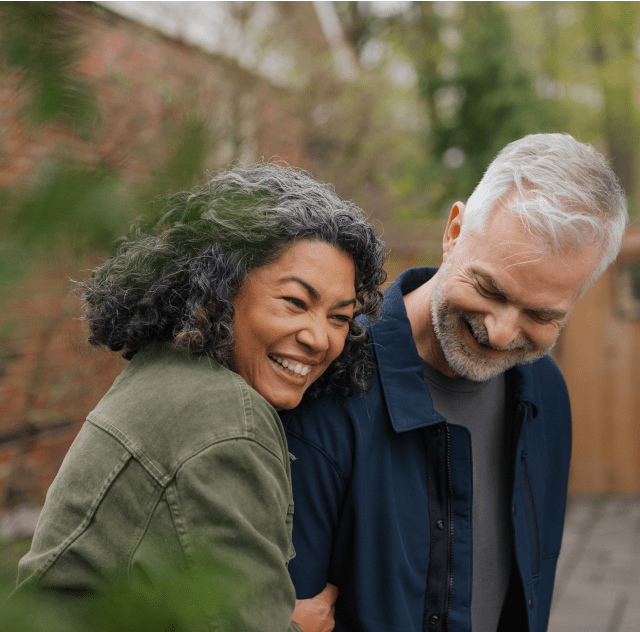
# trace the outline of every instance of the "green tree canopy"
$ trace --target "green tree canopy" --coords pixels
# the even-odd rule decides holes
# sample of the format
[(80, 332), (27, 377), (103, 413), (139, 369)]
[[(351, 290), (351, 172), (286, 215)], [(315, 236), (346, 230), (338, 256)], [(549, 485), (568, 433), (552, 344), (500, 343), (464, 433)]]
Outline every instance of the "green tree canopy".
[[(546, 104), (536, 94), (531, 76), (519, 64), (513, 49), (507, 16), (498, 4), (489, 2), (464, 3), (464, 15), (456, 27), (460, 29), (461, 43), (458, 51), (445, 63), (438, 63), (436, 73), (425, 68), (419, 76), (419, 91), (430, 111), (430, 127), (427, 138), (427, 153), (422, 173), (425, 184), (434, 179), (441, 182), (440, 200), (466, 199), (479, 181), (489, 163), (505, 145), (528, 134), (554, 130), (554, 118)], [(447, 74), (447, 63), (452, 69)]]

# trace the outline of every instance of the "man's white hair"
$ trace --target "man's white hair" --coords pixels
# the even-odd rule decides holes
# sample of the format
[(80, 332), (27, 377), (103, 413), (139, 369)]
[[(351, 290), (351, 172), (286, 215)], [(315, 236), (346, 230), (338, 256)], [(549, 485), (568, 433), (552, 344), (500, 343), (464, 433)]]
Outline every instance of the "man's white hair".
[(604, 157), (588, 144), (580, 143), (569, 134), (533, 134), (508, 144), (490, 164), (480, 182), (467, 202), (460, 234), (483, 231), (491, 211), (499, 203), (509, 198), (509, 203), (504, 205), (504, 210), (519, 215), (524, 227), (531, 235), (540, 239), (546, 248), (556, 253), (593, 246), (601, 250), (601, 259), (587, 286), (591, 285), (617, 256), (628, 220), (626, 197), (615, 174), (608, 166)]

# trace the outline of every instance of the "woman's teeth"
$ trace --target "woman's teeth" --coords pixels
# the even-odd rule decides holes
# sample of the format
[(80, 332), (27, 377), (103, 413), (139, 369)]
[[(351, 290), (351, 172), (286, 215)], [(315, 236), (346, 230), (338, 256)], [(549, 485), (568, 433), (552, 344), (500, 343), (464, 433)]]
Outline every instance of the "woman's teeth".
[(299, 376), (305, 376), (311, 371), (311, 367), (290, 361), (285, 358), (284, 359), (278, 356), (269, 356), (271, 360), (278, 364), (288, 372), (294, 375)]

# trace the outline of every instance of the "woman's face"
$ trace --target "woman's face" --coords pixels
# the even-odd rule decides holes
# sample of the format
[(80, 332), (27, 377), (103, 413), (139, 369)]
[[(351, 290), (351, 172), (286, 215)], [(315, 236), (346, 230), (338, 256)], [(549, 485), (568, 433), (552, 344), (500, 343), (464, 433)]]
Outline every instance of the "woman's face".
[(234, 324), (235, 343), (232, 353), (233, 368), (252, 387), (278, 410), (293, 408), (299, 404), (305, 391), (342, 352), (355, 307), (355, 269), (352, 257), (323, 242), (300, 241), (271, 263), (250, 272), (233, 302), (235, 311)]

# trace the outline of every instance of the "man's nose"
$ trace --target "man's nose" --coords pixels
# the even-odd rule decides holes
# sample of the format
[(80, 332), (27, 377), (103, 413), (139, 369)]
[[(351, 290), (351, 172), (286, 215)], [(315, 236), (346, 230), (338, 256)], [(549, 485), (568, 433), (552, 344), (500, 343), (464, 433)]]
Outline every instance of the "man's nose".
[(298, 332), (296, 338), (302, 344), (308, 347), (313, 351), (317, 353), (326, 351), (329, 347), (329, 337), (327, 329), (328, 325), (326, 319), (316, 318), (309, 315), (306, 323)]
[(498, 349), (506, 347), (515, 340), (519, 338), (520, 333), (519, 324), (519, 311), (516, 307), (507, 305), (501, 305), (489, 314), (486, 315), (484, 323), (489, 337), (489, 342), (491, 346)]

